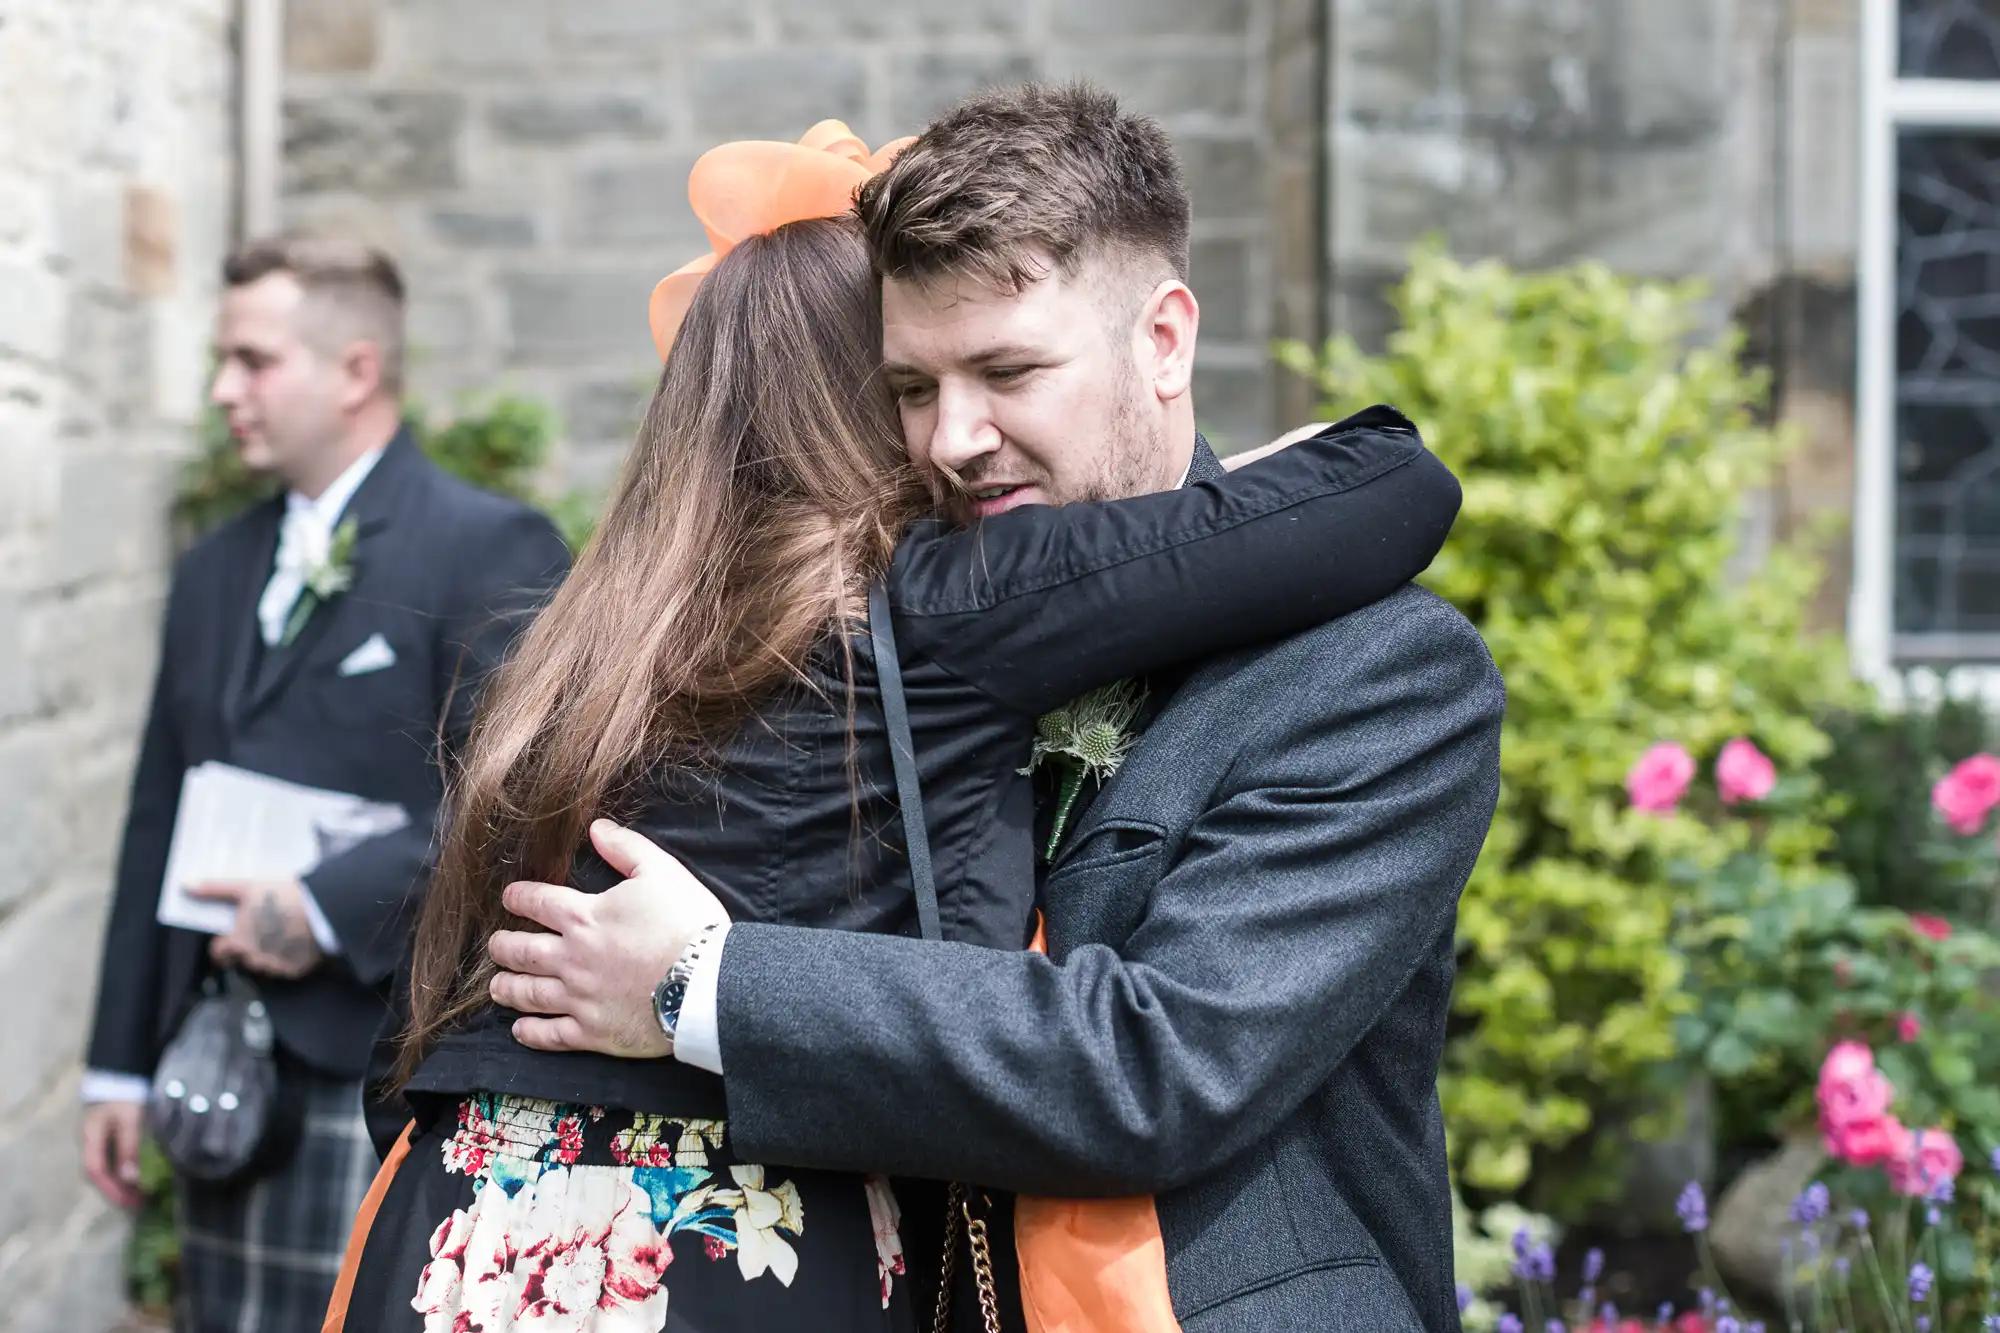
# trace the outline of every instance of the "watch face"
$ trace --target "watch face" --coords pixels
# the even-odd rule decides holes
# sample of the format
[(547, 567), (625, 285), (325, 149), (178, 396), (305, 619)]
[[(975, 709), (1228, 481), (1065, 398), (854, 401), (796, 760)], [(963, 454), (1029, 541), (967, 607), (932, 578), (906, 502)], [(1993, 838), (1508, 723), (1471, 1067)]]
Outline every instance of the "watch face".
[(655, 990), (654, 1000), (657, 1020), (665, 1033), (671, 1037), (675, 1033), (686, 988), (685, 982), (677, 978), (669, 978), (661, 983)]

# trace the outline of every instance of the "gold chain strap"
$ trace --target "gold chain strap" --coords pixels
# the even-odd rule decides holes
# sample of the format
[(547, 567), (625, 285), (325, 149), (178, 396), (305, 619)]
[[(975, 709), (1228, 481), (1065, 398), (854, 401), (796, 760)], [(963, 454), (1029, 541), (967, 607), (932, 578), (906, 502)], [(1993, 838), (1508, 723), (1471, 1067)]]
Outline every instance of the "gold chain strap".
[(1001, 1333), (997, 1304), (997, 1294), (985, 1219), (972, 1217), (970, 1201), (961, 1204), (967, 1223), (968, 1242), (985, 1329), (985, 1333)]
[(947, 1198), (947, 1213), (940, 1278), (932, 1333), (949, 1333), (951, 1322), (951, 1310), (960, 1216), (959, 1211), (963, 1195), (963, 1187), (957, 1183), (951, 1183)]
[(971, 1202), (961, 1184), (954, 1182), (949, 1189), (947, 1203), (948, 1215), (933, 1333), (949, 1333), (958, 1237), (962, 1221), (970, 1253), (985, 1333), (1001, 1333), (995, 1281), (986, 1221), (973, 1215)]

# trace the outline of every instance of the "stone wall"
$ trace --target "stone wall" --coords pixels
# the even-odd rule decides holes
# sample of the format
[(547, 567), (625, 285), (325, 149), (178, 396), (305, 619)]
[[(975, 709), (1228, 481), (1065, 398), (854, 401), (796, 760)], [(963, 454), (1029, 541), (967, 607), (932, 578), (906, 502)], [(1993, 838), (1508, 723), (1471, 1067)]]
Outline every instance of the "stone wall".
[(0, 1038), (0, 1331), (94, 1333), (114, 1321), (121, 1307), (123, 1222), (84, 1187), (78, 1164), (76, 1078), (93, 991), (101, 922), (150, 673), (167, 562), (167, 476), (197, 414), (231, 183), (228, 0), (10, 0), (0, 8), (0, 554), (0, 970), (10, 1002)]
[(1276, 386), (1264, 347), (1277, 331), (1314, 332), (1319, 0), (439, 0), (289, 0), (285, 181), (285, 221), (352, 226), (389, 245), (409, 269), (418, 394), (443, 406), (458, 392), (509, 387), (547, 401), (564, 419), (574, 481), (602, 483), (617, 463), (658, 371), (643, 314), (654, 281), (705, 247), (685, 200), (687, 170), (700, 151), (730, 137), (795, 137), (820, 117), (843, 117), (872, 144), (914, 129), (927, 117), (983, 83), (1088, 74), (1168, 122), (1186, 155), (1198, 219), (1194, 277), (1205, 308), (1197, 407), (1204, 426), (1236, 444), (1262, 438), (1276, 420)]
[[(1708, 281), (1718, 322), (1733, 315), (1746, 328), (1752, 356), (1772, 368), (1775, 413), (1800, 429), (1802, 450), (1752, 524), (1750, 548), (1828, 514), (1849, 514), (1853, 481), (1853, 308), (1859, 150), (1857, 0), (1330, 0), (1326, 320), (1370, 343), (1390, 327), (1383, 292), (1400, 274), (1407, 247), (1426, 234), (1441, 234), (1456, 254), (1542, 268), (1591, 256), (1629, 274)], [(1842, 624), (1849, 550), (1844, 532), (1825, 547), (1829, 575), (1815, 618), (1829, 629)]]

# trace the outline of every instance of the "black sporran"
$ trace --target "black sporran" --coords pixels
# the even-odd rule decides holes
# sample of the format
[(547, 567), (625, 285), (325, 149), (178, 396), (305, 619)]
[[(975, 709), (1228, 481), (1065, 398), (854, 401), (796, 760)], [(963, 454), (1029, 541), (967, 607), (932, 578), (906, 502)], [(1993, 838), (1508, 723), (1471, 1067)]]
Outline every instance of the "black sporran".
[(152, 1083), (147, 1116), (151, 1132), (176, 1173), (214, 1185), (269, 1173), (284, 1163), (297, 1146), (303, 1126), (303, 1101), (285, 1074), (268, 1009), (254, 983), (236, 972), (209, 977), (160, 1059)]

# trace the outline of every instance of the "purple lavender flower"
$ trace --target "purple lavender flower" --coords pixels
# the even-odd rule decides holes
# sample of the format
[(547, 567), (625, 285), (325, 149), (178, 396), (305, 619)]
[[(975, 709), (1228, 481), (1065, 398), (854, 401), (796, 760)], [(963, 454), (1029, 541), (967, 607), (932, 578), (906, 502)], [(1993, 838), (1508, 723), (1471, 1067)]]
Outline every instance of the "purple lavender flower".
[[(2000, 1314), (1986, 1316), (1982, 1322), (1983, 1333), (2000, 1333)], [(2000, 1151), (1996, 1151), (1996, 1156), (2000, 1156)]]
[(1791, 1215), (1793, 1221), (1803, 1226), (1810, 1226), (1824, 1219), (1830, 1211), (1830, 1192), (1824, 1183), (1815, 1181), (1800, 1194), (1792, 1206)]
[(1919, 1316), (1914, 1320), (1915, 1333), (1930, 1333), (1932, 1327), (1930, 1318), (1927, 1316)]
[(1619, 1322), (1617, 1309), (1614, 1303), (1604, 1302), (1599, 1311), (1599, 1318), (1608, 1326), (1614, 1326)]
[(1523, 1225), (1517, 1229), (1512, 1238), (1512, 1244), (1513, 1252), (1517, 1261), (1525, 1261), (1529, 1254), (1533, 1241), (1532, 1235), (1527, 1227)]
[(1704, 1314), (1713, 1316), (1717, 1309), (1715, 1293), (1712, 1289), (1705, 1287), (1698, 1291), (1698, 1302), (1701, 1310)]
[(1594, 1247), (1586, 1251), (1582, 1261), (1582, 1282), (1587, 1285), (1593, 1285), (1601, 1278), (1605, 1263), (1605, 1257), (1601, 1249)]
[(1732, 1316), (1724, 1315), (1715, 1322), (1715, 1333), (1742, 1333), (1741, 1323)]
[(1955, 1201), (1955, 1184), (1952, 1178), (1947, 1177), (1939, 1180), (1931, 1188), (1927, 1197), (1930, 1202), (1937, 1204), (1949, 1204)]
[(1870, 1219), (1868, 1213), (1861, 1209), (1853, 1209), (1849, 1215), (1849, 1222), (1857, 1232), (1867, 1232), (1870, 1227)]
[[(1995, 1171), (2000, 1173), (2000, 1148), (1995, 1148), (1990, 1156), (1989, 1161)], [(2000, 1321), (2000, 1315), (1989, 1316), (1989, 1320)], [(2000, 1330), (2000, 1323), (1994, 1323), (1993, 1326), (1996, 1330)]]
[(1465, 1313), (1471, 1306), (1475, 1298), (1474, 1292), (1467, 1284), (1459, 1283), (1456, 1287), (1457, 1308), (1461, 1314)]
[(1919, 1262), (1912, 1265), (1907, 1278), (1908, 1297), (1913, 1304), (1919, 1304), (1928, 1299), (1934, 1280), (1933, 1271), (1925, 1264)]
[(1526, 1278), (1531, 1281), (1543, 1283), (1552, 1283), (1555, 1277), (1555, 1259), (1552, 1250), (1547, 1245), (1537, 1245), (1528, 1257)]
[(1547, 1333), (1568, 1333), (1563, 1320), (1556, 1318), (1552, 1318), (1547, 1323), (1546, 1327)]
[(1664, 1325), (1672, 1320), (1674, 1312), (1673, 1304), (1663, 1302), (1660, 1306), (1657, 1313), (1657, 1322)]
[(1761, 1321), (1752, 1321), (1746, 1326), (1745, 1333), (1765, 1333), (1765, 1324)]
[(1834, 1265), (1837, 1276), (1843, 1281), (1848, 1278), (1851, 1266), (1849, 1258), (1845, 1255), (1836, 1256)]
[(1693, 1234), (1705, 1231), (1709, 1224), (1705, 1196), (1698, 1183), (1690, 1181), (1681, 1193), (1676, 1204), (1676, 1210), (1686, 1233)]
[(1500, 1315), (1496, 1327), (1496, 1333), (1524, 1333), (1524, 1325), (1520, 1318), (1510, 1312)]

